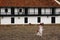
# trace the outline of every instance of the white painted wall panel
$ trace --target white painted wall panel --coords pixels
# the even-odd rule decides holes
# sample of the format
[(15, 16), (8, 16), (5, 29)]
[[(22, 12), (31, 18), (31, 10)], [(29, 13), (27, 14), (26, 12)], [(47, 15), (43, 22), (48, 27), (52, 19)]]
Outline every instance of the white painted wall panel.
[(41, 23), (47, 24), (51, 24), (51, 17), (50, 17), (45, 16), (41, 17)]
[(11, 17), (4, 17), (2, 18), (1, 19), (1, 24), (11, 24)]
[(37, 17), (28, 17), (28, 23), (37, 24)]
[(57, 24), (59, 24), (60, 22), (60, 16), (57, 16), (56, 19), (55, 19)]
[[(24, 23), (25, 20), (23, 19), (26, 17), (14, 17), (15, 21), (14, 24), (27, 24), (31, 23), (34, 24), (38, 24), (37, 19), (37, 17), (27, 17), (28, 19), (28, 23)], [(45, 16), (41, 16), (41, 23), (47, 24), (51, 24), (51, 16), (49, 17)], [(1, 19), (1, 24), (11, 24), (11, 17), (4, 17), (2, 18)], [(60, 24), (60, 16), (56, 16), (55, 18), (55, 22), (56, 24)]]
[(13, 24), (24, 24), (24, 17), (15, 17), (15, 23)]

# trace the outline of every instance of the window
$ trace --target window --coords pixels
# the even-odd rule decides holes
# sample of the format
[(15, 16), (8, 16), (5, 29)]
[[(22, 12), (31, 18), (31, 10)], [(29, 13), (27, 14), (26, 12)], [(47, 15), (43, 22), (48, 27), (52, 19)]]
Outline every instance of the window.
[(20, 15), (25, 13), (24, 9), (22, 8), (15, 8), (15, 15)]
[(60, 8), (56, 8), (55, 10), (55, 14), (60, 14)]
[(2, 15), (6, 15), (5, 10), (5, 8), (1, 8), (1, 13)]
[(25, 23), (28, 23), (28, 19), (29, 18), (25, 17)]
[(52, 17), (51, 20), (52, 23), (55, 23), (55, 17)]
[(14, 23), (14, 17), (11, 18), (11, 23)]
[(38, 19), (37, 22), (40, 23), (40, 17), (36, 18)]
[(1, 8), (1, 14), (3, 15), (7, 15), (11, 14), (11, 8)]
[(19, 10), (18, 14), (24, 14), (24, 9), (20, 8), (21, 9), (17, 9)]
[(52, 14), (52, 9), (50, 8), (42, 8), (41, 10), (42, 14)]
[(28, 10), (28, 14), (31, 15), (32, 15), (35, 14), (33, 15), (38, 14), (38, 8), (29, 8)]

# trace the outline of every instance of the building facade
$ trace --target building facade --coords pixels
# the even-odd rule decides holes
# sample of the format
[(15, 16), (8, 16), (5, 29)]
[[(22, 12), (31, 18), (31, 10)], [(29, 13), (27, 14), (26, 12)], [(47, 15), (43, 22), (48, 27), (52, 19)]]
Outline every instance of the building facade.
[[(0, 24), (28, 24), (31, 23), (31, 24), (39, 24), (39, 23), (44, 23), (44, 24), (52, 24), (53, 22), (54, 24), (60, 24), (60, 5), (56, 2), (51, 0), (51, 1), (47, 1), (47, 2), (46, 1), (44, 2), (44, 1), (37, 1), (35, 0), (35, 3), (33, 3), (34, 1), (30, 1), (30, 4), (28, 5), (26, 2), (29, 2), (29, 1), (26, 0), (26, 1), (22, 1), (22, 2), (20, 1), (21, 3), (19, 3), (18, 1), (17, 2), (10, 1), (10, 2), (8, 1), (8, 2), (5, 1), (5, 4), (1, 1), (1, 5), (0, 5)], [(24, 2), (25, 4), (22, 4)], [(12, 2), (11, 4), (10, 2)], [(18, 2), (18, 4), (17, 3)], [(51, 2), (49, 3), (49, 2)], [(52, 4), (52, 3), (54, 3)], [(16, 1), (16, 0), (15, 1)], [(41, 2), (41, 3), (40, 2)], [(3, 4), (2, 4), (3, 3)], [(15, 3), (15, 4), (14, 4)], [(32, 3), (32, 4), (31, 3)], [(17, 4), (17, 5), (16, 4)]]

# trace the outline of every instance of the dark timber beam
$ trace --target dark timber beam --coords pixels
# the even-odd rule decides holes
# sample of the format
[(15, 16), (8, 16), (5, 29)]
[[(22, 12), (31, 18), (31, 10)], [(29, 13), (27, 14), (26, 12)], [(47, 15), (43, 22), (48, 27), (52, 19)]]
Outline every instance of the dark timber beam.
[[(3, 16), (4, 17), (4, 16), (7, 16), (7, 17), (10, 16), (11, 17), (11, 16), (14, 16), (15, 17), (15, 16), (60, 16), (59, 14), (55, 14), (55, 7), (51, 7), (52, 8), (52, 15), (48, 14), (41, 15), (41, 8), (43, 8), (43, 7), (37, 7), (38, 8), (38, 15), (36, 15), (34, 14), (34, 15), (28, 15), (28, 7), (23, 8), (25, 9), (25, 15), (15, 15), (14, 10), (15, 8), (17, 8), (17, 7), (11, 7), (11, 15), (8, 14), (7, 15), (4, 15), (4, 14), (0, 14), (0, 17), (2, 17)], [(47, 7), (48, 9), (49, 7)], [(9, 8), (9, 7), (6, 7)], [(35, 8), (33, 7), (33, 8)], [(1, 7), (0, 7), (1, 8)], [(4, 8), (5, 8), (5, 7)], [(20, 8), (20, 7), (19, 7)], [(31, 7), (30, 7), (31, 8)], [(44, 7), (45, 8), (45, 7)], [(1, 10), (0, 11), (1, 11)]]
[(15, 8), (11, 7), (11, 15), (14, 16), (14, 9)]
[(52, 8), (52, 15), (55, 15), (55, 8)]
[(25, 8), (25, 15), (28, 15), (28, 8)]
[(41, 8), (38, 8), (38, 15), (41, 15)]

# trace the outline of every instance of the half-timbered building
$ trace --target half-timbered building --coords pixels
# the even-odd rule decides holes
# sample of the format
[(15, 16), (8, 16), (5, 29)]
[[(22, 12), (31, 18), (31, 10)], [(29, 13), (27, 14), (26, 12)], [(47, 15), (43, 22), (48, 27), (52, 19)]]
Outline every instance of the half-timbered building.
[(59, 24), (60, 22), (60, 1), (58, 0), (0, 0), (0, 24), (27, 24), (31, 23), (32, 24), (39, 24), (40, 22), (46, 24), (50, 24), (54, 23), (55, 24)]

